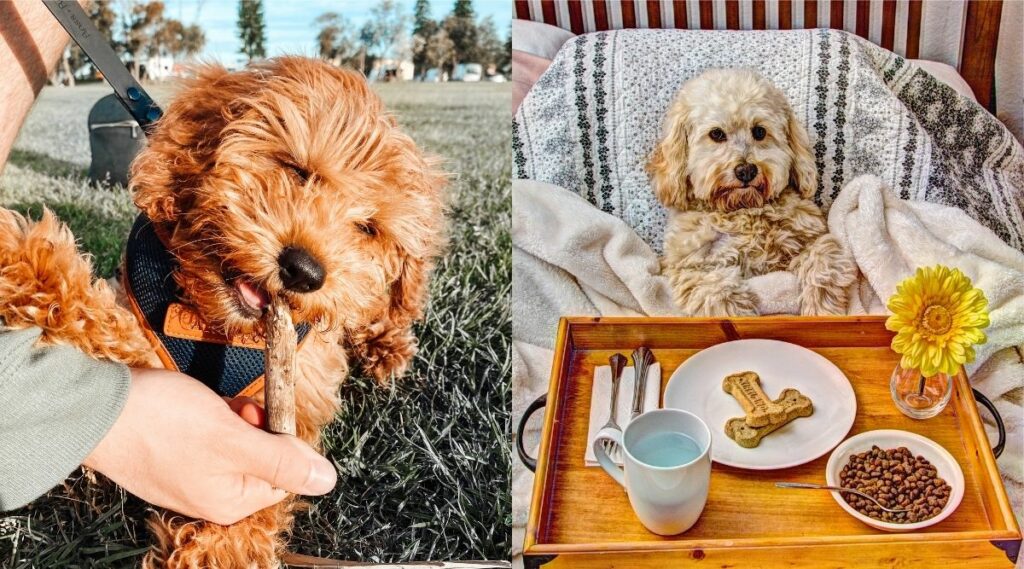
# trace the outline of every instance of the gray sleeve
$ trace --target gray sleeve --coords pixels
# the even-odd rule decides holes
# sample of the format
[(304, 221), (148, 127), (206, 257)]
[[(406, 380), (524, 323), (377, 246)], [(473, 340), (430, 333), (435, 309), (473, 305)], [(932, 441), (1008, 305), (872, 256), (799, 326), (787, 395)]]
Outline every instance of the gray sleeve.
[(130, 379), (128, 368), (124, 365), (95, 360), (80, 351), (68, 346), (34, 347), (42, 331), (36, 328), (13, 331), (3, 329), (0, 321), (0, 511), (14, 509), (27, 504), (64, 480), (88, 455), (105, 435), (121, 412), (128, 394)]

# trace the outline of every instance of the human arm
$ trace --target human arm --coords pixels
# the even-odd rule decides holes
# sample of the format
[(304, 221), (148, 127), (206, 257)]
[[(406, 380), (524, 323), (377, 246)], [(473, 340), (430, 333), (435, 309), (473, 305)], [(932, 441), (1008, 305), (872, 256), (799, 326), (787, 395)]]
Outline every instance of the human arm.
[[(0, 84), (0, 133), (0, 172), (6, 163), (15, 139), (36, 97), (60, 59), (62, 53), (69, 41), (69, 36), (40, 0), (2, 0), (0, 4), (0, 77), (4, 77)], [(79, 0), (84, 6), (88, 0)]]
[(34, 347), (40, 335), (38, 327), (12, 331), (0, 331), (0, 511), (23, 506), (62, 481), (75, 469), (115, 422), (128, 396), (130, 377), (128, 368), (122, 365), (95, 360), (69, 346)]

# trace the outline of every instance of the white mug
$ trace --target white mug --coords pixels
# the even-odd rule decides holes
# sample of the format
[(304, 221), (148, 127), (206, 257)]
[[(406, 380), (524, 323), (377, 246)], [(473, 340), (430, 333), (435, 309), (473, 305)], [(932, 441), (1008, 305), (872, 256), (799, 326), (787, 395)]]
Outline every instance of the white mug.
[[(684, 532), (694, 525), (702, 512), (708, 496), (711, 467), (711, 433), (706, 423), (690, 412), (674, 409), (657, 409), (645, 413), (632, 420), (623, 431), (609, 428), (600, 430), (594, 442), (595, 457), (609, 475), (625, 488), (633, 510), (643, 525), (654, 533), (667, 536)], [(684, 462), (678, 459), (689, 458), (691, 452), (685, 455), (681, 452), (658, 456), (658, 452), (668, 447), (655, 445), (665, 437), (679, 434), (686, 435), (691, 441), (675, 438), (682, 445), (696, 444), (695, 457)], [(619, 468), (606, 453), (603, 439), (609, 439), (619, 446), (623, 457), (623, 469)], [(667, 466), (659, 466), (648, 462), (661, 462)]]

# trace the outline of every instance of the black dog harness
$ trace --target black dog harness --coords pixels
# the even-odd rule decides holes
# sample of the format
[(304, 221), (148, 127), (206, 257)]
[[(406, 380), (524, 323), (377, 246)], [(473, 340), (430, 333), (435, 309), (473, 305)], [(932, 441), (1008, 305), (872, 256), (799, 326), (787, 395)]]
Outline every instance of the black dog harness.
[[(172, 276), (177, 264), (151, 221), (142, 213), (135, 221), (128, 240), (122, 282), (132, 310), (147, 334), (158, 348), (158, 355), (165, 366), (198, 379), (222, 396), (253, 395), (262, 390), (264, 369), (264, 343), (261, 337), (228, 338), (209, 328), (192, 308), (180, 303), (178, 287)], [(295, 326), (300, 348), (310, 329), (309, 323)]]

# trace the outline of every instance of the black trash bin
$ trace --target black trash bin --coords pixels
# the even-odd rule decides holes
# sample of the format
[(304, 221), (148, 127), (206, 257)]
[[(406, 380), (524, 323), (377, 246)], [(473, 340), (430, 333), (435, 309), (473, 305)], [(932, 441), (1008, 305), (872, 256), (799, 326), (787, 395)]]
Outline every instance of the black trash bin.
[(126, 186), (128, 182), (130, 164), (146, 143), (144, 133), (139, 125), (116, 97), (111, 94), (100, 99), (91, 109), (88, 118), (91, 153), (91, 162), (89, 170), (89, 179), (95, 184), (100, 182), (121, 184)]

